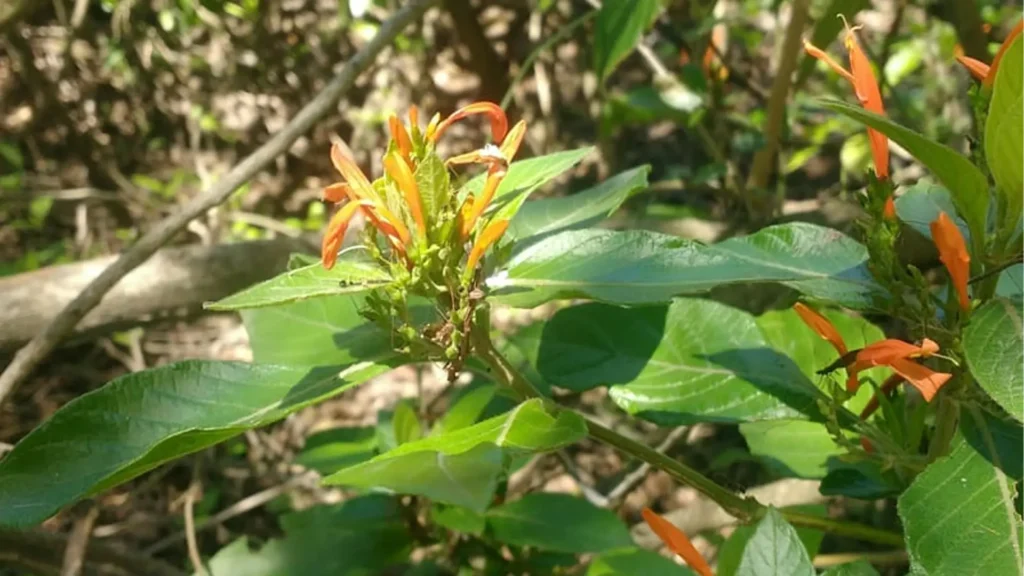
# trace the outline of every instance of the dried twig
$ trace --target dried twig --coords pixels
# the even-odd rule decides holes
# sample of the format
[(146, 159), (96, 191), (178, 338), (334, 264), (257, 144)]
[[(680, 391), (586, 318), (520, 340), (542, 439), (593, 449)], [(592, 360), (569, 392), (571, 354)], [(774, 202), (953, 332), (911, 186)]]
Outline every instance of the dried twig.
[(188, 555), (197, 576), (209, 576), (198, 548), (195, 530), (194, 515), (194, 506), (195, 500), (201, 495), (201, 485), (196, 479), (190, 486), (185, 494), (184, 507), (184, 516), (185, 532)]
[[(58, 573), (62, 566), (62, 552), (68, 545), (69, 539), (67, 535), (50, 533), (40, 530), (20, 530), (0, 528), (0, 563), (23, 568), (37, 573), (48, 574)], [(182, 571), (162, 561), (100, 541), (90, 542), (82, 571), (83, 575), (126, 576), (186, 576)]]
[[(634, 489), (641, 483), (651, 469), (651, 465), (645, 462), (636, 469), (625, 476), (608, 494), (606, 498), (608, 507), (614, 507), (618, 505), (621, 499)], [(678, 427), (670, 432), (662, 442), (658, 445), (657, 450), (663, 453), (668, 451), (687, 432), (688, 428), (684, 427)]]
[(64, 553), (60, 576), (79, 576), (82, 572), (86, 551), (94, 525), (99, 515), (99, 508), (91, 504), (86, 514), (75, 522), (67, 543)]
[(338, 75), (278, 133), (232, 169), (213, 186), (202, 193), (176, 212), (162, 221), (121, 256), (67, 305), (48, 327), (19, 351), (10, 364), (0, 376), (0, 404), (26, 378), (57, 344), (69, 334), (83, 317), (100, 302), (104, 295), (126, 274), (141, 264), (197, 217), (226, 200), (232, 193), (285, 151), (319, 120), (333, 110), (337, 101), (353, 85), (358, 77), (407, 25), (418, 19), (436, 0), (415, 0), (403, 7), (381, 26), (376, 36), (349, 60)]

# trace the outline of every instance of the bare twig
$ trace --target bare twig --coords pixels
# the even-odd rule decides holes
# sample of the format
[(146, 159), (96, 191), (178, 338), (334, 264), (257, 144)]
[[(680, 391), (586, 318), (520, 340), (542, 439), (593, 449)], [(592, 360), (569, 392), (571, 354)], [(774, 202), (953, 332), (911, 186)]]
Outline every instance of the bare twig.
[(195, 530), (194, 515), (194, 504), (201, 492), (201, 484), (197, 481), (193, 481), (185, 495), (184, 506), (184, 516), (185, 532), (188, 555), (197, 576), (209, 576), (198, 548)]
[[(208, 529), (222, 524), (228, 520), (262, 506), (293, 489), (297, 486), (318, 475), (314, 472), (296, 476), (282, 483), (246, 497), (225, 509), (197, 524), (193, 528), (193, 533), (197, 534)], [(167, 548), (188, 537), (187, 531), (184, 530), (164, 538), (147, 548), (144, 552), (149, 555), (155, 554)]]
[(791, 14), (780, 53), (775, 77), (771, 88), (764, 128), (764, 146), (755, 153), (747, 185), (748, 189), (757, 190), (765, 188), (776, 164), (775, 159), (793, 75), (799, 58), (801, 46), (801, 36), (809, 18), (809, 0), (795, 0), (791, 4)]
[[(651, 467), (649, 463), (644, 462), (636, 469), (626, 475), (608, 494), (606, 498), (608, 506), (613, 507), (617, 506), (620, 500), (639, 485), (650, 471)], [(688, 430), (686, 427), (680, 427), (671, 431), (662, 442), (658, 445), (657, 450), (663, 453), (668, 451)]]
[(577, 467), (571, 458), (563, 449), (555, 453), (567, 474), (573, 478), (585, 498), (592, 504), (599, 507), (607, 507), (609, 503), (608, 499), (597, 490), (589, 485), (582, 477)]
[[(62, 566), (62, 552), (68, 545), (69, 536), (37, 530), (20, 530), (0, 528), (0, 562), (40, 573), (57, 574)], [(99, 541), (90, 542), (83, 570), (84, 575), (125, 576), (186, 576), (183, 572), (165, 563), (142, 554)]]
[(86, 551), (93, 527), (99, 515), (99, 508), (91, 504), (86, 514), (75, 522), (64, 551), (63, 564), (59, 576), (79, 576), (82, 572)]
[(68, 304), (47, 328), (19, 351), (10, 364), (0, 376), (0, 404), (24, 380), (49, 353), (103, 297), (126, 274), (141, 264), (197, 217), (226, 200), (232, 193), (285, 151), (319, 120), (333, 110), (337, 101), (355, 82), (358, 76), (372, 64), (380, 54), (408, 24), (418, 19), (436, 0), (414, 0), (399, 10), (381, 26), (376, 36), (349, 60), (338, 75), (278, 133), (232, 169), (213, 186), (194, 198), (179, 211), (162, 221), (120, 257)]

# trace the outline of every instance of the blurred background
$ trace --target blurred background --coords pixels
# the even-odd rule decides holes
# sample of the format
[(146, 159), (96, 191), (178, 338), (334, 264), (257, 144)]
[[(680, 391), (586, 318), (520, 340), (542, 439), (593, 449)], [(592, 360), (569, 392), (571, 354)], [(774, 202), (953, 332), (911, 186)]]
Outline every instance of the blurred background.
[[(962, 151), (974, 130), (968, 91), (972, 81), (953, 59), (958, 50), (985, 59), (1021, 11), (1016, 2), (989, 0), (666, 0), (619, 58), (595, 23), (598, 3), (581, 0), (443, 0), (397, 38), (329, 116), (223, 204), (192, 223), (149, 263), (128, 277), (84, 323), (73, 341), (53, 354), (0, 410), (0, 453), (70, 400), (121, 374), (185, 358), (249, 359), (246, 336), (236, 315), (202, 314), (201, 305), (282, 271), (291, 252), (315, 252), (331, 208), (319, 201), (320, 188), (337, 180), (327, 155), (332, 138), (341, 138), (370, 177), (380, 176), (389, 115), (418, 105), (423, 120), (478, 99), (503, 103), (512, 122), (525, 118), (529, 128), (519, 159), (589, 145), (597, 149), (569, 175), (538, 195), (569, 195), (630, 167), (650, 164), (650, 190), (633, 198), (608, 225), (649, 229), (711, 242), (781, 221), (809, 220), (856, 234), (857, 201), (871, 157), (863, 128), (814, 105), (821, 97), (855, 101), (848, 82), (798, 51), (788, 98), (769, 106), (778, 71), (785, 63), (784, 38), (795, 13), (804, 23), (800, 32), (845, 64), (840, 15), (862, 26), (858, 36), (877, 69), (889, 117)], [(278, 131), (367, 43), (402, 2), (384, 0), (2, 0), (0, 14), (0, 362), (4, 363), (119, 252), (213, 182)], [(262, 498), (208, 523), (197, 537), (208, 556), (242, 536), (263, 543), (282, 534), (281, 515), (345, 497), (341, 491), (319, 487), (301, 458), (310, 435), (340, 425), (372, 427), (400, 398), (440, 398), (433, 410), (442, 411), (444, 375), (431, 367), (399, 370), (267, 428), (201, 453), (203, 496), (195, 509), (200, 523), (256, 494)], [(163, 467), (97, 498), (93, 540), (156, 557), (171, 566), (189, 567), (181, 526), (182, 495), (194, 481), (195, 463), (188, 460)], [(771, 469), (750, 457), (736, 428), (700, 425), (676, 435), (671, 453), (728, 485), (743, 490), (774, 481)], [(516, 479), (515, 488), (574, 492), (616, 484), (628, 470), (616, 454), (590, 444), (536, 462)], [(65, 540), (44, 541), (38, 550), (0, 538), (0, 574), (56, 574)], [(696, 494), (653, 472), (625, 496), (619, 514), (634, 524), (643, 505), (677, 508), (694, 501)], [(445, 154), (469, 151), (487, 139), (483, 125), (471, 120), (450, 131), (442, 143)], [(893, 177), (897, 183), (915, 183), (925, 172), (894, 144)], [(85, 512), (75, 507), (45, 524), (47, 534), (66, 535)], [(510, 328), (546, 314), (546, 310), (501, 312), (502, 324)], [(932, 248), (909, 239), (908, 259), (930, 261)], [(636, 434), (657, 445), (668, 434), (635, 423)], [(766, 164), (755, 160), (769, 132), (778, 147)], [(603, 397), (582, 398), (601, 409)], [(864, 515), (893, 513), (865, 507)]]

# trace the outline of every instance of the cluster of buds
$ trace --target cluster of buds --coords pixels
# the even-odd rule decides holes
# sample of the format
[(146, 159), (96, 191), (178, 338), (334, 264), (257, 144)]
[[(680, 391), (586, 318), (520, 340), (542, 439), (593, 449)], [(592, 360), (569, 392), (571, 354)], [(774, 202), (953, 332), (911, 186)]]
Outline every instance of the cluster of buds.
[[(369, 301), (378, 304), (377, 318), (407, 320), (406, 299), (410, 294), (435, 300), (442, 317), (440, 325), (429, 329), (431, 343), (442, 348), (450, 359), (465, 355), (462, 339), (475, 303), (479, 301), (479, 270), (485, 253), (501, 238), (508, 226), (508, 219), (487, 212), (523, 139), (526, 126), (522, 120), (509, 129), (506, 115), (498, 105), (488, 102), (476, 102), (458, 110), (443, 120), (436, 114), (421, 131), (417, 108), (410, 108), (408, 128), (395, 114), (389, 118), (390, 140), (383, 159), (384, 175), (372, 183), (336, 143), (329, 153), (333, 164), (344, 180), (323, 189), (323, 200), (341, 205), (328, 224), (322, 243), (322, 265), (329, 270), (334, 267), (351, 220), (361, 213), (368, 223), (360, 247), (367, 249), (375, 260), (390, 272), (394, 280), (382, 300), (379, 294)], [(442, 160), (435, 149), (439, 139), (454, 123), (477, 114), (489, 119), (492, 142), (472, 152)], [(451, 167), (477, 163), (487, 167), (485, 181), (478, 195), (462, 194), (452, 183)], [(407, 324), (397, 331), (411, 342), (424, 335)]]

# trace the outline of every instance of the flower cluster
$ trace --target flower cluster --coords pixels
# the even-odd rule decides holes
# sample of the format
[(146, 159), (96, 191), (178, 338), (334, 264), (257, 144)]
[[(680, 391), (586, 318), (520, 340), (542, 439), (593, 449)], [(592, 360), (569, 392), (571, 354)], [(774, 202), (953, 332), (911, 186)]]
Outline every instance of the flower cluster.
[[(441, 261), (461, 259), (466, 241), (473, 240), (465, 261), (463, 278), (471, 278), (485, 252), (502, 236), (508, 225), (507, 219), (494, 218), (478, 226), (522, 141), (526, 126), (522, 120), (509, 131), (505, 114), (498, 105), (488, 102), (477, 102), (460, 109), (442, 121), (436, 114), (421, 132), (418, 109), (410, 108), (408, 129), (395, 114), (389, 118), (391, 140), (383, 159), (385, 176), (372, 183), (336, 143), (332, 148), (329, 156), (344, 181), (330, 185), (323, 190), (323, 200), (342, 205), (330, 220), (323, 239), (321, 259), (324, 267), (330, 269), (335, 265), (342, 242), (351, 221), (357, 213), (363, 214), (376, 233), (381, 234), (392, 257), (410, 269), (428, 262), (431, 255), (441, 254)], [(487, 144), (482, 149), (442, 161), (435, 152), (436, 141), (455, 123), (472, 115), (483, 115), (489, 119), (494, 144)], [(458, 206), (459, 196), (449, 183), (448, 167), (471, 163), (485, 164), (489, 169), (479, 198), (469, 194)]]

